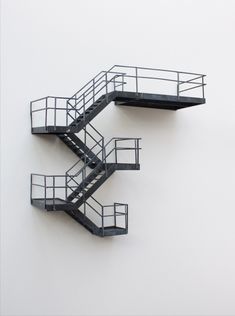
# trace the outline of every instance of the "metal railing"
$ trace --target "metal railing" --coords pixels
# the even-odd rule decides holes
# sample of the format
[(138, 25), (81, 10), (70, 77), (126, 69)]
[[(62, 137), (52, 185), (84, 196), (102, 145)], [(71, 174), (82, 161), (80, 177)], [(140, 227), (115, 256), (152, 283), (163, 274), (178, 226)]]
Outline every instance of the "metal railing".
[[(36, 126), (48, 127), (49, 126), (55, 129), (59, 126), (66, 127), (76, 124), (76, 120), (80, 117), (84, 121), (85, 125), (82, 130), (84, 134), (84, 143), (87, 147), (87, 142), (88, 138), (92, 139), (94, 145), (90, 145), (88, 151), (84, 152), (84, 159), (80, 159), (70, 168), (66, 171), (65, 175), (49, 175), (31, 174), (31, 201), (34, 197), (34, 188), (40, 191), (35, 197), (41, 200), (45, 208), (49, 202), (52, 208), (56, 209), (56, 205), (63, 203), (69, 203), (73, 204), (73, 200), (83, 199), (83, 212), (85, 216), (89, 217), (87, 213), (91, 212), (91, 218), (96, 214), (101, 220), (101, 224), (97, 225), (104, 231), (105, 220), (112, 218), (115, 227), (119, 216), (124, 216), (125, 220), (125, 227), (128, 228), (128, 208), (127, 204), (115, 203), (112, 205), (102, 205), (92, 197), (89, 197), (93, 203), (88, 202), (84, 192), (89, 184), (88, 177), (91, 173), (99, 172), (101, 176), (108, 173), (109, 164), (131, 163), (137, 167), (139, 164), (139, 142), (140, 138), (126, 138), (114, 137), (106, 144), (104, 144), (104, 138), (89, 122), (86, 125), (87, 109), (101, 98), (105, 98), (107, 104), (109, 100), (109, 93), (114, 91), (133, 92), (137, 94), (142, 93), (154, 93), (163, 94), (164, 83), (172, 84), (173, 91), (168, 90), (164, 93), (170, 95), (175, 95), (179, 99), (183, 96), (192, 96), (191, 93), (197, 91), (195, 97), (204, 98), (205, 75), (201, 74), (170, 70), (130, 66), (115, 65), (107, 71), (102, 71), (92, 79), (71, 97), (59, 97), (49, 96), (30, 102), (31, 124), (32, 128), (35, 126), (34, 121), (36, 115), (40, 115), (41, 123), (36, 123)], [(132, 162), (121, 161), (125, 152), (131, 152), (134, 156)], [(124, 212), (117, 211), (117, 207), (124, 207)], [(106, 210), (112, 210), (112, 214), (106, 214)], [(91, 163), (95, 165), (93, 170), (90, 169)], [(82, 186), (82, 190), (75, 191)], [(124, 142), (132, 142), (132, 144), (127, 144)], [(71, 195), (75, 198), (68, 199)]]
[[(115, 65), (107, 71), (102, 71), (86, 84), (71, 97), (58, 97), (50, 96), (32, 101), (30, 104), (31, 112), (31, 126), (54, 126), (55, 130), (58, 125), (67, 127), (73, 123), (82, 114), (84, 122), (86, 119), (86, 110), (100, 97), (104, 95), (108, 102), (108, 93), (115, 91), (123, 91), (139, 93), (148, 93), (174, 95), (178, 98), (185, 96), (191, 96), (201, 98), (205, 98), (204, 88), (206, 84), (205, 81), (205, 75), (191, 72), (142, 67), (132, 66)], [(34, 123), (36, 114), (39, 120), (40, 118), (40, 123)]]
[[(78, 209), (99, 228), (102, 229), (103, 236), (105, 227), (109, 227), (112, 226), (121, 228), (128, 229), (128, 204), (120, 203), (115, 202), (114, 204), (104, 205), (99, 202), (92, 196), (83, 203), (83, 205)], [(41, 193), (37, 192), (36, 198), (43, 201), (44, 207), (45, 209), (49, 203), (52, 209), (56, 210), (57, 200), (59, 204), (65, 200), (66, 190), (66, 177), (63, 175), (51, 175), (35, 174), (31, 174), (31, 193), (30, 195), (31, 201), (35, 198), (34, 195), (33, 190), (35, 187), (40, 189)], [(63, 196), (58, 197), (55, 192), (62, 189), (64, 192)], [(59, 184), (56, 182), (59, 180)], [(76, 188), (76, 186), (70, 188)]]
[[(125, 70), (124, 79), (125, 80), (128, 78), (132, 78), (135, 82), (133, 90), (137, 93), (141, 92), (141, 84), (143, 80), (150, 80), (163, 81), (169, 82), (174, 84), (175, 88), (174, 94), (180, 97), (182, 93), (191, 90), (198, 89), (199, 92), (198, 97), (204, 98), (204, 86), (206, 85), (204, 81), (205, 75), (203, 74), (174, 70), (170, 70), (157, 68), (153, 68), (133, 66), (116, 65), (111, 68), (112, 72), (114, 68), (116, 72), (120, 70), (123, 71)], [(189, 85), (189, 88), (180, 89), (181, 85)], [(157, 90), (157, 86), (156, 87), (155, 94)], [(163, 76), (159, 76), (160, 73)]]
[(104, 205), (97, 201), (94, 197), (90, 197), (83, 205), (83, 209), (80, 209), (85, 216), (89, 218), (92, 222), (96, 224), (97, 227), (101, 228), (102, 232), (103, 236), (105, 227), (116, 227), (123, 228), (127, 230), (128, 230), (128, 204), (115, 202), (115, 203), (108, 205)]
[[(79, 160), (67, 170), (65, 176), (67, 180), (67, 186), (66, 199), (69, 196), (68, 191), (69, 189), (72, 194), (75, 190), (73, 188), (80, 185), (84, 183), (84, 190), (86, 186), (87, 178), (89, 174), (94, 173), (98, 170), (103, 166), (104, 166), (103, 172), (107, 175), (108, 169), (109, 164), (118, 164), (122, 163), (125, 164), (129, 163), (138, 166), (139, 164), (139, 152), (140, 148), (139, 143), (141, 138), (127, 138), (113, 137), (106, 144), (96, 155), (81, 167), (80, 166), (80, 160)], [(131, 161), (126, 161), (126, 157), (120, 157), (119, 153), (124, 151), (127, 152), (132, 152), (133, 156)], [(89, 167), (91, 163), (96, 161), (96, 157), (100, 157), (100, 161), (97, 165), (95, 169), (91, 170)], [(81, 192), (80, 195), (78, 193), (78, 199), (82, 198), (85, 195)], [(120, 145), (119, 142), (128, 142), (128, 144)], [(93, 149), (91, 147), (91, 152)]]
[[(53, 175), (31, 174), (31, 200), (36, 198), (43, 201), (44, 207), (45, 209), (48, 203), (50, 203), (51, 208), (56, 209), (56, 205), (63, 203), (74, 203), (68, 200), (69, 195), (76, 191), (80, 184), (84, 184), (83, 189), (89, 184), (86, 180), (90, 173), (94, 172), (102, 166), (104, 166), (103, 174), (107, 173), (108, 163), (112, 164), (127, 163), (119, 160), (119, 151), (130, 151), (134, 152), (134, 161), (128, 163), (132, 163), (139, 166), (139, 151), (140, 149), (139, 144), (140, 138), (122, 138), (114, 137), (104, 146), (102, 146), (99, 152), (92, 158), (81, 167), (80, 165), (81, 159), (78, 160), (72, 167), (68, 169), (65, 175)], [(128, 204), (114, 203), (113, 205), (101, 205), (98, 201), (91, 197), (100, 207), (102, 206), (101, 211), (94, 208), (85, 198), (84, 191), (82, 191), (76, 194), (75, 200), (83, 199), (84, 216), (88, 216), (86, 210), (88, 208), (101, 214), (102, 220), (102, 226), (104, 229), (104, 222), (106, 217), (113, 217), (115, 225), (117, 220), (117, 216), (125, 215), (125, 223), (128, 223), (127, 214)], [(89, 167), (91, 163), (96, 161), (96, 159), (101, 154), (100, 161), (92, 172)], [(115, 209), (121, 205), (125, 205), (125, 214), (118, 213)], [(105, 214), (105, 210), (110, 209), (112, 206), (114, 210), (112, 216)], [(129, 144), (123, 144), (123, 142), (129, 142)], [(134, 143), (131, 146), (130, 142)], [(93, 147), (89, 150), (92, 151)], [(36, 187), (36, 193), (34, 191)]]

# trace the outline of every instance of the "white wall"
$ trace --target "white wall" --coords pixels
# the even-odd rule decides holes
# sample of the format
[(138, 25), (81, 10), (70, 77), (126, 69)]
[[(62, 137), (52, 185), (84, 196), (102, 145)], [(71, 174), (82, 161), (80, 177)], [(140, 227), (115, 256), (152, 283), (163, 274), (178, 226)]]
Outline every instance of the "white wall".
[[(2, 0), (2, 135), (1, 260), (1, 281), (2, 315), (170, 315), (235, 315), (235, 250), (235, 107), (233, 99), (234, 89), (234, 27), (235, 1), (167, 1), (139, 1), (19, 0)], [(129, 203), (129, 235), (103, 239), (91, 235), (80, 225), (63, 213), (46, 213), (31, 206), (29, 199), (29, 176), (31, 172), (50, 173), (61, 173), (75, 161), (76, 157), (60, 142), (52, 137), (30, 135), (29, 100), (48, 95), (59, 95), (70, 96), (98, 72), (115, 64), (127, 64), (207, 73), (206, 105), (175, 112), (158, 110), (116, 107), (112, 105), (96, 120), (96, 126), (107, 136), (142, 136), (141, 170), (116, 173), (97, 194), (105, 202), (121, 201)]]

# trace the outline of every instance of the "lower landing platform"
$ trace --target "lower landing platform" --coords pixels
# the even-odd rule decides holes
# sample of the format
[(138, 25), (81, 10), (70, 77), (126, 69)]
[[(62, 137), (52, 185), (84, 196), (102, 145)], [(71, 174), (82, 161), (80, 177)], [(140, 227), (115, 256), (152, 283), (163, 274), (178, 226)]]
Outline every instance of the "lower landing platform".
[(33, 199), (31, 200), (31, 204), (41, 209), (44, 209), (48, 211), (57, 211), (70, 210), (74, 209), (74, 207), (73, 203), (70, 203), (58, 198), (53, 199), (48, 198), (46, 199), (40, 198), (42, 199)]
[(128, 233), (128, 229), (116, 226), (108, 226), (103, 228), (97, 226), (87, 217), (72, 204), (58, 198), (54, 198), (56, 199), (33, 199), (31, 200), (31, 204), (41, 209), (44, 209), (48, 211), (63, 211), (65, 212), (75, 220), (79, 223), (91, 233), (97, 236), (101, 237), (112, 236), (123, 235)]

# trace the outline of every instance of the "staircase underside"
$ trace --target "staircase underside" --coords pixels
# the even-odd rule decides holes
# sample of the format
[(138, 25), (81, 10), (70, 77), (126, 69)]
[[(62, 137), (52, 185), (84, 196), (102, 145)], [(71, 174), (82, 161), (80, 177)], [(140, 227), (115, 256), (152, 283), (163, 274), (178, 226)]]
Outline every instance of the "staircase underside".
[[(153, 108), (169, 110), (176, 110), (198, 105), (206, 103), (204, 98), (188, 97), (182, 96), (178, 97), (175, 95), (170, 95), (143, 93), (130, 92), (120, 91), (115, 91), (109, 94), (109, 102), (114, 101), (116, 105), (138, 107)], [(58, 126), (50, 125), (37, 127), (32, 128), (32, 134), (44, 134), (50, 133), (54, 134), (61, 133), (73, 133), (77, 131), (72, 128), (70, 130), (68, 126)], [(97, 114), (100, 112), (98, 110)]]

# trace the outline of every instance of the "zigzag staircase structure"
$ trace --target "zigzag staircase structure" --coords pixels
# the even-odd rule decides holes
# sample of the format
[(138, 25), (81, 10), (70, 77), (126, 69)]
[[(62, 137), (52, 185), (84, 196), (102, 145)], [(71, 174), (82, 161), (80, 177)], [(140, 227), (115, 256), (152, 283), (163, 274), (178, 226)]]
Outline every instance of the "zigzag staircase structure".
[(111, 205), (104, 205), (95, 198), (94, 194), (113, 173), (118, 170), (140, 170), (139, 162), (140, 138), (132, 138), (114, 137), (106, 143), (103, 135), (90, 122), (113, 101), (116, 105), (153, 108), (168, 110), (176, 110), (205, 103), (204, 88), (205, 84), (204, 79), (205, 75), (178, 71), (129, 66), (115, 65), (107, 71), (102, 71), (91, 80), (71, 97), (60, 97), (48, 96), (31, 102), (30, 106), (32, 134), (55, 134), (78, 158), (75, 164), (62, 175), (31, 174), (31, 204), (39, 208), (49, 211), (64, 211), (93, 234), (101, 237), (128, 234), (128, 205), (124, 203), (115, 203)]

